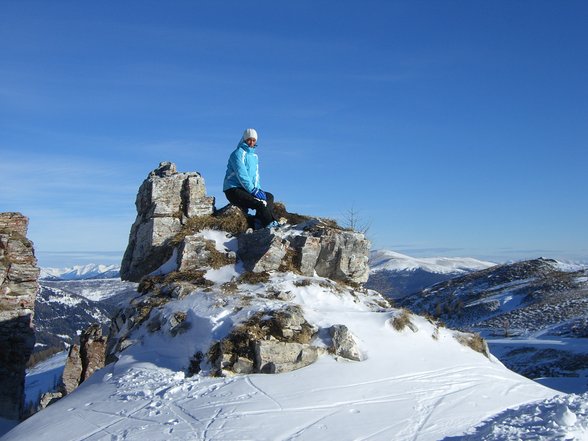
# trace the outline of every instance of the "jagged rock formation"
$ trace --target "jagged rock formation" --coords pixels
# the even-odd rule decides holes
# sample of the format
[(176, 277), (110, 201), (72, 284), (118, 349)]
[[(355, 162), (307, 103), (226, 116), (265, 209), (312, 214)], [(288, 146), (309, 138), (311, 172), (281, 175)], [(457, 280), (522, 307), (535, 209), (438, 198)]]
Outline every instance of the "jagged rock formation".
[(206, 196), (204, 180), (199, 173), (185, 173), (177, 172), (175, 164), (168, 162), (162, 162), (157, 169), (151, 172), (141, 186), (136, 199), (137, 217), (131, 229), (129, 243), (121, 265), (121, 276), (122, 280), (138, 281), (145, 275), (150, 273), (159, 267), (170, 258), (172, 249), (168, 244), (169, 239), (177, 234), (188, 219), (195, 216), (210, 214), (214, 211), (214, 198)]
[(24, 400), (25, 367), (35, 343), (34, 331), (31, 325), (38, 285), (39, 270), (35, 256), (32, 242), (26, 238), (29, 219), (19, 213), (0, 213), (0, 385), (0, 416), (9, 419), (19, 419), (22, 415)]
[[(224, 209), (214, 212), (214, 198), (207, 197), (203, 178), (198, 173), (178, 173), (174, 163), (161, 163), (159, 168), (150, 173), (139, 189), (136, 202), (137, 218), (131, 229), (130, 240), (121, 266), (121, 279), (136, 281), (153, 272), (171, 260), (171, 266), (174, 270), (185, 271), (202, 268), (210, 259), (209, 254), (214, 251), (206, 240), (196, 234), (186, 234), (178, 240), (178, 235), (194, 218), (213, 215), (218, 218), (239, 218), (243, 232), (247, 227), (247, 220), (241, 210)], [(361, 283), (367, 281), (369, 274), (368, 259), (370, 244), (363, 234), (343, 229), (331, 223), (306, 217), (296, 228), (276, 232), (264, 228), (249, 234), (240, 234), (238, 240), (238, 255), (248, 271), (257, 272), (277, 270), (285, 266), (310, 277), (315, 273), (320, 276), (348, 282)]]
[[(170, 305), (196, 292), (210, 292), (211, 301), (222, 304), (230, 301), (243, 302), (242, 287), (269, 279), (269, 273), (291, 273), (304, 277), (318, 276), (357, 287), (368, 279), (368, 257), (370, 244), (363, 234), (339, 228), (334, 222), (281, 212), (290, 222), (281, 229), (247, 231), (248, 220), (242, 210), (229, 206), (214, 212), (211, 198), (205, 198), (204, 180), (198, 175), (196, 196), (185, 201), (185, 180), (195, 174), (176, 172), (174, 164), (162, 163), (141, 186), (137, 199), (137, 215), (121, 270), (122, 277), (133, 280), (143, 279), (139, 287), (142, 296), (135, 299), (112, 320), (106, 362), (114, 361), (129, 348), (141, 343), (140, 333), (161, 333), (177, 338), (194, 327), (193, 311), (183, 309), (170, 311)], [(361, 353), (348, 329), (344, 325), (322, 330), (316, 329), (307, 322), (301, 309), (289, 304), (289, 294), (277, 289), (271, 293), (272, 305), (259, 313), (232, 321), (232, 328), (218, 340), (212, 340), (193, 354), (188, 373), (199, 372), (204, 364), (212, 374), (261, 372), (276, 373), (297, 369), (314, 362), (321, 351), (327, 350), (340, 357), (361, 361)], [(241, 261), (246, 272), (237, 279), (220, 287), (226, 296), (215, 294), (214, 282), (206, 278), (208, 272), (228, 265), (233, 266)], [(208, 229), (226, 231), (226, 242), (234, 245), (224, 249), (202, 231)], [(320, 348), (310, 343), (321, 331), (330, 343)], [(339, 289), (334, 282), (324, 282), (326, 291), (337, 293)], [(196, 201), (199, 208), (186, 209), (190, 201)]]
[(70, 393), (93, 374), (97, 370), (105, 365), (106, 347), (107, 338), (103, 336), (100, 324), (94, 324), (84, 331), (80, 338), (80, 345), (72, 345), (68, 357), (64, 370), (62, 378), (62, 384), (59, 391), (64, 395)]

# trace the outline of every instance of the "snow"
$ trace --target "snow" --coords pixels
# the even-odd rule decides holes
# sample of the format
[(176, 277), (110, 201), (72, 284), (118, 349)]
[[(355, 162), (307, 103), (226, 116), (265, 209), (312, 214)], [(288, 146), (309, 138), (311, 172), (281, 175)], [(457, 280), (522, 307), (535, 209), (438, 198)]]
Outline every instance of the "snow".
[(59, 382), (62, 374), (67, 356), (67, 351), (63, 351), (42, 362), (27, 370), (25, 381), (25, 403), (37, 403), (40, 396), (46, 392), (52, 391)]
[(210, 269), (206, 271), (205, 277), (206, 279), (219, 284), (225, 283), (230, 281), (237, 277), (244, 272), (242, 263), (238, 265), (229, 265), (222, 267), (218, 269)]
[(389, 250), (375, 250), (370, 253), (370, 271), (373, 272), (385, 270), (392, 271), (411, 271), (419, 269), (434, 273), (443, 274), (462, 273), (485, 269), (496, 265), (495, 263), (487, 262), (471, 258), (455, 258), (443, 257), (417, 258), (411, 257)]
[(556, 262), (554, 266), (559, 270), (565, 272), (574, 272), (583, 270), (588, 268), (588, 265), (587, 265), (583, 263), (569, 262), (561, 261), (556, 261)]
[(484, 440), (515, 440), (519, 439), (548, 440), (588, 440), (588, 394), (559, 396), (537, 403), (528, 404), (515, 409), (508, 410), (486, 421), (481, 425), (472, 430), (467, 436), (449, 438), (445, 440), (475, 441)]
[(224, 253), (230, 251), (236, 252), (238, 248), (238, 241), (236, 237), (226, 233), (227, 232), (216, 230), (206, 229), (201, 231), (196, 235), (202, 237), (205, 239), (214, 241), (217, 251)]
[[(346, 439), (379, 440), (436, 440), (459, 436), (480, 424), (476, 432), (484, 433), (489, 418), (506, 433), (509, 427), (521, 436), (530, 429), (569, 434), (582, 429), (587, 421), (581, 398), (565, 401), (569, 414), (562, 408), (556, 392), (509, 371), (494, 356), (490, 359), (460, 344), (451, 330), (437, 327), (423, 317), (411, 317), (419, 332), (396, 331), (389, 322), (399, 311), (377, 308), (378, 295), (372, 291), (362, 295), (330, 285), (326, 279), (312, 278), (311, 285), (297, 286), (300, 276), (281, 274), (262, 284), (240, 286), (239, 294), (231, 295), (198, 291), (181, 300), (166, 304), (160, 312), (164, 317), (187, 309), (191, 328), (173, 338), (169, 332), (150, 333), (142, 331), (132, 335), (137, 342), (123, 352), (119, 361), (100, 370), (73, 393), (22, 423), (4, 437), (3, 441), (36, 439), (51, 440), (248, 440), (341, 440)], [(289, 294), (291, 303), (300, 305), (311, 323), (322, 328), (341, 323), (348, 327), (358, 341), (365, 361), (353, 362), (324, 354), (313, 365), (289, 373), (242, 375), (219, 378), (208, 377), (206, 369), (190, 379), (184, 376), (188, 355), (227, 335), (234, 325), (279, 301), (267, 294), (270, 284), (274, 291)], [(541, 415), (557, 415), (557, 427), (541, 428), (535, 420), (524, 420), (525, 414), (505, 410), (542, 400), (522, 411), (538, 408)], [(519, 418), (511, 423), (501, 414)]]

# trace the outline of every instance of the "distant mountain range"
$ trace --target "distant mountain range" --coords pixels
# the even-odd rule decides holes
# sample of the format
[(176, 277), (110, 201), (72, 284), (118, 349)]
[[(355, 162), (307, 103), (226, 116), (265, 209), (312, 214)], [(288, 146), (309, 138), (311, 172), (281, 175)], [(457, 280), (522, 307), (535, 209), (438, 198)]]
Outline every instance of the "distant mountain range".
[[(448, 327), (479, 332), (487, 339), (491, 350), (508, 368), (534, 379), (544, 377), (559, 378), (557, 385), (545, 384), (567, 391), (584, 391), (586, 387), (588, 366), (588, 270), (586, 266), (562, 263), (551, 259), (540, 258), (531, 260), (499, 265), (483, 270), (466, 274), (432, 286), (398, 301), (399, 305), (418, 313), (431, 315), (440, 318)], [(562, 385), (562, 377), (568, 380)]]
[[(137, 295), (135, 283), (123, 282), (118, 278), (105, 277), (111, 269), (95, 272), (87, 266), (87, 272), (79, 271), (79, 279), (61, 280), (54, 274), (66, 274), (69, 278), (74, 276), (71, 268), (59, 271), (54, 271), (52, 277), (39, 280), (40, 288), (36, 298), (33, 322), (35, 327), (37, 344), (36, 352), (50, 347), (63, 347), (63, 344), (70, 344), (77, 340), (79, 331), (83, 330), (93, 323), (101, 323), (105, 329), (109, 326), (110, 319), (121, 303), (125, 304), (133, 297)], [(92, 273), (97, 274), (94, 279), (89, 278)]]
[(114, 265), (88, 264), (86, 265), (76, 265), (72, 267), (64, 268), (41, 268), (40, 280), (76, 280), (101, 279), (118, 278), (120, 275), (120, 265)]
[(433, 257), (429, 258), (416, 258), (408, 256), (389, 250), (375, 250), (370, 253), (370, 277), (365, 286), (371, 289), (375, 289), (389, 298), (396, 299), (418, 292), (437, 283), (445, 281), (464, 274), (489, 268), (497, 264), (470, 258)]

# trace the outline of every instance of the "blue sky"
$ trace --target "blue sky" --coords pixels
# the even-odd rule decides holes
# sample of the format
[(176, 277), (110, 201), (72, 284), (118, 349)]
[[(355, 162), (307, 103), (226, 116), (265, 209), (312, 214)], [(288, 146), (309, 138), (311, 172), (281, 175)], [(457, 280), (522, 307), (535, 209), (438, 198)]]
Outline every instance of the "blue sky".
[(19, 211), (30, 217), (29, 233), (42, 266), (62, 266), (85, 262), (110, 263), (120, 260), (135, 214), (134, 199), (142, 180), (162, 161), (174, 161), (180, 171), (200, 171), (219, 207), (227, 203), (221, 190), (227, 158), (245, 127), (255, 127), (259, 134), (259, 153), (263, 186), (295, 212), (340, 219), (352, 208), (369, 224), (373, 248), (385, 248), (415, 256), (467, 256), (503, 261), (543, 256), (588, 262), (588, 215), (586, 170), (588, 163), (588, 55), (588, 3), (584, 1), (250, 1), (0, 1), (0, 211)]

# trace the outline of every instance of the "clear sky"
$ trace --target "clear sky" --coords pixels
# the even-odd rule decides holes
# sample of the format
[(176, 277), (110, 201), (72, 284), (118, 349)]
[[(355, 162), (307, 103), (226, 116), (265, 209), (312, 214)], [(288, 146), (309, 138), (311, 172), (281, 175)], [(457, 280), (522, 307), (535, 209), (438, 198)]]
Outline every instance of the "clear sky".
[(62, 266), (85, 262), (108, 263), (120, 261), (135, 214), (134, 200), (140, 184), (161, 161), (175, 161), (179, 171), (199, 171), (220, 208), (227, 202), (221, 190), (227, 159), (245, 127), (258, 129), (262, 186), (284, 202), (290, 211), (340, 219), (352, 208), (371, 224), (368, 234), (375, 248), (385, 248), (415, 256), (467, 256), (502, 261), (541, 256), (588, 262), (588, 143), (588, 1), (534, 1), (340, 1), (58, 1), (0, 0), (0, 211), (20, 211), (30, 218), (29, 232), (42, 266)]

